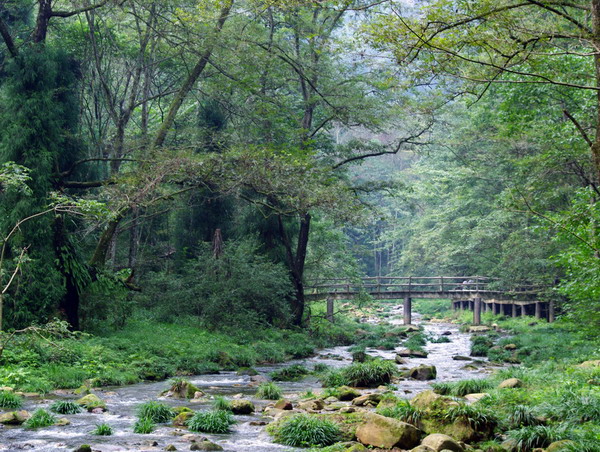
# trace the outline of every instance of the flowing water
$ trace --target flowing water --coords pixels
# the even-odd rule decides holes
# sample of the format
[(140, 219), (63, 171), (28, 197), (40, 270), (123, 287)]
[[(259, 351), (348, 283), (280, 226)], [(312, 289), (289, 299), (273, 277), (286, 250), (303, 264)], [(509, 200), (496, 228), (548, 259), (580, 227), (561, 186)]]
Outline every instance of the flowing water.
[[(109, 411), (102, 414), (84, 413), (66, 416), (72, 423), (67, 426), (28, 430), (18, 427), (0, 427), (0, 451), (17, 451), (24, 450), (49, 452), (71, 450), (83, 444), (90, 444), (94, 450), (106, 452), (129, 451), (153, 451), (162, 450), (171, 443), (179, 450), (190, 450), (189, 431), (161, 425), (153, 434), (132, 434), (136, 407), (146, 401), (157, 400), (157, 395), (169, 387), (169, 382), (163, 381), (103, 389), (95, 392), (101, 398), (106, 401)], [(190, 381), (210, 396), (242, 397), (251, 399), (257, 408), (256, 414), (235, 416), (237, 422), (228, 434), (199, 434), (195, 437), (205, 437), (223, 447), (225, 451), (250, 452), (289, 451), (293, 448), (272, 443), (263, 426), (255, 424), (262, 419), (261, 410), (271, 402), (254, 398), (256, 387), (249, 376), (239, 376), (234, 372), (222, 372), (218, 374), (190, 377)], [(406, 367), (414, 367), (420, 364), (435, 365), (437, 369), (437, 379), (429, 382), (410, 380), (398, 382), (396, 394), (409, 399), (419, 391), (429, 389), (430, 382), (452, 381), (470, 378), (484, 378), (488, 370), (484, 367), (464, 368), (466, 362), (452, 360), (453, 355), (468, 355), (470, 350), (469, 335), (458, 331), (456, 325), (440, 323), (425, 323), (417, 313), (413, 322), (417, 324), (422, 323), (426, 334), (436, 338), (445, 333), (452, 342), (427, 344), (428, 357), (424, 359), (414, 358), (407, 359)], [(291, 361), (282, 364), (257, 367), (258, 372), (263, 375), (291, 364), (302, 364), (310, 369), (320, 362), (335, 368), (349, 365), (352, 359), (347, 347), (336, 347), (320, 351), (317, 356), (308, 359)], [(284, 382), (280, 384), (287, 398), (310, 390), (317, 393), (321, 388), (315, 377), (310, 376), (299, 382)], [(24, 409), (32, 411), (38, 408), (47, 408), (55, 399), (68, 399), (75, 400), (75, 396), (57, 394), (47, 399), (27, 399)], [(195, 403), (172, 399), (158, 398), (171, 406), (184, 405), (196, 410), (210, 409), (210, 402)], [(108, 423), (113, 427), (114, 435), (105, 437), (92, 435), (91, 431), (100, 423)], [(400, 306), (392, 310), (389, 322), (396, 325), (402, 324)], [(394, 359), (395, 351), (367, 350), (369, 354)]]

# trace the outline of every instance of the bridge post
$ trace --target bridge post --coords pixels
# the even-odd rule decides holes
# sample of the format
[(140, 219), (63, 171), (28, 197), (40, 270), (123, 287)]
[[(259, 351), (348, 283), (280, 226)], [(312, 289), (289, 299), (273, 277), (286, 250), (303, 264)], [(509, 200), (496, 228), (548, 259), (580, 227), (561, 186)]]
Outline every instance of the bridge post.
[(481, 323), (481, 309), (482, 301), (480, 297), (478, 297), (474, 299), (473, 322), (474, 325), (480, 325)]
[(542, 315), (541, 314), (541, 302), (537, 301), (535, 303), (535, 318), (537, 319), (541, 319)]
[(404, 325), (410, 325), (412, 320), (412, 315), (411, 311), (412, 307), (412, 300), (409, 296), (404, 298), (403, 309)]
[(551, 323), (555, 321), (555, 316), (554, 303), (553, 301), (549, 301), (548, 304), (548, 322)]
[(500, 314), (500, 304), (495, 302), (493, 304), (493, 313), (496, 315)]
[(527, 314), (527, 305), (525, 304), (521, 304), (520, 309), (521, 307), (521, 317), (525, 317)]
[(326, 301), (327, 305), (326, 310), (327, 308), (326, 316), (327, 320), (331, 323), (334, 323), (334, 302), (333, 298), (329, 297)]
[(515, 302), (513, 300), (512, 306), (511, 315), (513, 318), (517, 317), (517, 306)]

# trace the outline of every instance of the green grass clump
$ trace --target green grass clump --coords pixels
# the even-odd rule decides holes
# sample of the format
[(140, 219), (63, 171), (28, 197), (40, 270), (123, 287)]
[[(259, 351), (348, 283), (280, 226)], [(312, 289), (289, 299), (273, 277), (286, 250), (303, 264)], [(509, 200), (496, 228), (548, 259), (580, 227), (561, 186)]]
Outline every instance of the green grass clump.
[(431, 385), (432, 387), (434, 392), (441, 395), (450, 395), (454, 386), (453, 383), (449, 382), (442, 382), (438, 383), (432, 383)]
[(257, 389), (256, 397), (263, 399), (272, 400), (278, 400), (282, 397), (283, 393), (280, 387), (276, 384), (272, 382), (266, 382), (260, 384)]
[(37, 409), (33, 414), (24, 424), (24, 428), (33, 429), (46, 427), (54, 425), (56, 422), (56, 418), (52, 414), (47, 411), (43, 409)]
[(498, 420), (494, 414), (487, 408), (474, 405), (469, 405), (461, 404), (458, 406), (450, 407), (446, 412), (444, 416), (445, 419), (451, 421), (462, 420), (467, 422), (474, 430), (487, 429), (492, 429), (497, 425)]
[(340, 370), (330, 372), (321, 379), (323, 386), (330, 387), (337, 387), (346, 385), (351, 386), (358, 386), (371, 387), (390, 383), (392, 377), (397, 374), (397, 367), (394, 362), (380, 359), (376, 359), (362, 363), (354, 363)]
[(455, 383), (452, 391), (452, 395), (462, 397), (468, 394), (477, 393), (481, 393), (488, 389), (492, 388), (492, 383), (486, 379), (470, 379), (468, 380), (462, 380)]
[(151, 401), (143, 404), (138, 407), (137, 412), (139, 419), (149, 419), (155, 423), (165, 423), (170, 421), (174, 416), (172, 409), (168, 406), (159, 402)]
[(431, 343), (450, 343), (451, 341), (451, 339), (449, 337), (445, 336), (440, 336), (438, 337), (430, 338), (429, 341)]
[(275, 381), (296, 381), (308, 375), (309, 371), (303, 365), (295, 364), (290, 366), (270, 373), (271, 378)]
[(189, 430), (194, 432), (211, 433), (226, 433), (230, 431), (230, 426), (236, 423), (232, 415), (229, 411), (216, 410), (214, 411), (196, 412), (193, 417), (190, 418), (187, 423)]
[(56, 413), (61, 414), (76, 414), (82, 412), (82, 407), (78, 404), (74, 402), (70, 401), (59, 401), (55, 401), (50, 407), (50, 410)]
[(226, 399), (222, 396), (216, 396), (212, 404), (212, 405), (215, 410), (230, 411), (231, 411), (231, 403)]
[(553, 442), (563, 439), (567, 439), (565, 433), (556, 427), (537, 425), (539, 426), (532, 426), (522, 427), (521, 429), (508, 431), (506, 436), (515, 442), (516, 448), (519, 452), (527, 452), (532, 450), (535, 448), (545, 448)]
[(113, 434), (113, 430), (111, 426), (109, 424), (103, 423), (102, 424), (98, 424), (95, 429), (91, 432), (94, 435), (105, 436), (109, 436)]
[(19, 396), (10, 391), (0, 391), (0, 408), (11, 409), (17, 409), (21, 407), (23, 403), (23, 399)]
[(316, 363), (313, 369), (314, 374), (315, 373), (322, 373), (327, 372), (330, 368), (327, 364), (321, 363)]
[(507, 418), (508, 423), (511, 429), (517, 429), (521, 427), (528, 426), (532, 426), (538, 424), (538, 422), (530, 407), (525, 405), (515, 405), (510, 411)]
[(410, 336), (405, 342), (404, 340), (403, 346), (413, 351), (423, 351), (425, 346), (427, 342), (427, 338), (424, 334), (420, 333), (415, 333)]
[(422, 418), (424, 414), (422, 410), (413, 406), (406, 400), (399, 401), (395, 406), (389, 407), (378, 408), (377, 413), (384, 416), (397, 419), (402, 421), (413, 425), (417, 425)]
[(313, 415), (303, 414), (299, 414), (285, 419), (271, 430), (276, 442), (293, 447), (305, 447), (328, 446), (336, 442), (340, 437), (340, 430), (336, 424), (328, 420)]
[(140, 434), (150, 434), (155, 430), (156, 426), (152, 420), (148, 418), (141, 418), (136, 421), (134, 425), (133, 432)]

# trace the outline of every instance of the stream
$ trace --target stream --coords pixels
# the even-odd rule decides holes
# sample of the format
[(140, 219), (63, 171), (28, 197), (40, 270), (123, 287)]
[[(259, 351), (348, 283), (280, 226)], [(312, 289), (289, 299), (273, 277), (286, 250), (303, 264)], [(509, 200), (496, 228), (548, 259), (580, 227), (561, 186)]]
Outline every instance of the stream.
[[(162, 381), (124, 386), (103, 388), (94, 392), (107, 403), (108, 411), (102, 414), (82, 413), (74, 415), (56, 415), (70, 419), (70, 425), (49, 427), (36, 430), (27, 430), (20, 427), (0, 426), (0, 451), (70, 451), (84, 444), (90, 444), (95, 451), (109, 452), (124, 451), (153, 451), (162, 450), (171, 443), (179, 450), (190, 450), (190, 433), (185, 429), (161, 425), (151, 434), (135, 434), (131, 432), (136, 419), (135, 412), (138, 405), (149, 400), (159, 400), (172, 406), (185, 405), (194, 410), (211, 409), (211, 402), (193, 403), (185, 400), (157, 397), (160, 393), (169, 387), (169, 381)], [(245, 452), (250, 451), (260, 452), (302, 450), (273, 443), (264, 426), (254, 424), (262, 420), (261, 410), (273, 401), (255, 399), (256, 387), (249, 376), (239, 376), (234, 372), (223, 372), (216, 374), (189, 377), (190, 381), (209, 396), (241, 397), (252, 400), (256, 408), (256, 413), (251, 415), (235, 415), (236, 423), (229, 434), (194, 434), (193, 437), (205, 437), (223, 447), (225, 451)], [(470, 334), (458, 332), (458, 327), (452, 324), (424, 322), (416, 313), (412, 323), (424, 325), (424, 333), (437, 338), (445, 332), (451, 343), (427, 343), (428, 358), (407, 358), (404, 367), (415, 367), (421, 364), (434, 365), (437, 369), (437, 379), (430, 381), (405, 380), (397, 383), (396, 395), (411, 399), (416, 393), (430, 388), (429, 383), (465, 379), (484, 378), (490, 370), (484, 367), (464, 368), (470, 361), (454, 361), (451, 356), (458, 355), (468, 356), (470, 351)], [(334, 347), (318, 351), (318, 356), (272, 365), (255, 367), (260, 375), (267, 376), (271, 372), (293, 364), (301, 364), (310, 369), (320, 363), (336, 368), (348, 365), (353, 361), (347, 347)], [(293, 398), (306, 391), (311, 390), (316, 393), (322, 389), (315, 376), (309, 376), (298, 382), (278, 382), (287, 398)], [(27, 399), (23, 409), (32, 412), (38, 408), (47, 408), (55, 399), (76, 400), (78, 396), (58, 393), (41, 399)], [(89, 433), (100, 423), (109, 423), (115, 433), (111, 436), (97, 436)], [(394, 307), (386, 320), (394, 325), (402, 325), (401, 307)], [(394, 359), (396, 352), (368, 349), (367, 353), (387, 359)]]

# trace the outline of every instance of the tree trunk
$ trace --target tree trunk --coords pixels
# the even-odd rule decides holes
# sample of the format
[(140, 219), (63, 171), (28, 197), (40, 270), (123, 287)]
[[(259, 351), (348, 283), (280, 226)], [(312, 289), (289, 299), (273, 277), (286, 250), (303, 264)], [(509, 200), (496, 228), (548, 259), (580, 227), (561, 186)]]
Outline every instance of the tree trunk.
[(54, 247), (59, 269), (64, 277), (66, 292), (59, 304), (59, 309), (64, 315), (73, 330), (80, 330), (79, 315), (80, 296), (76, 278), (72, 271), (73, 265), (65, 260), (70, 254), (75, 255), (74, 251), (71, 250), (71, 245), (68, 241), (63, 218), (59, 216), (55, 219), (54, 228)]
[[(600, 47), (600, 0), (591, 0), (591, 9), (593, 36), (592, 43), (595, 51), (594, 60), (596, 82), (596, 86), (600, 89), (600, 54), (598, 54)], [(596, 134), (593, 144), (591, 146), (592, 159), (594, 167), (594, 180), (596, 183), (600, 181), (600, 90), (597, 91), (596, 114), (597, 115)]]

